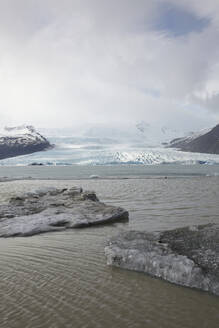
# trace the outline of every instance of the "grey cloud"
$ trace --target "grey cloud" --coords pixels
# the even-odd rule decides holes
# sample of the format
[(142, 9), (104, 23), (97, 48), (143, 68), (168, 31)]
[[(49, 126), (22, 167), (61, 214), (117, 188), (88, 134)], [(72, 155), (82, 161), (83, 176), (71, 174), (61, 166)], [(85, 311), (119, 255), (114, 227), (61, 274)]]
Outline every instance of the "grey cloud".
[[(200, 105), (201, 107), (206, 108), (207, 108), (216, 114), (218, 114), (219, 112), (219, 91), (218, 93), (210, 95), (207, 94), (205, 97), (200, 97), (194, 96), (192, 97), (192, 101)], [(219, 115), (216, 116), (219, 118)]]
[[(183, 38), (170, 38), (167, 34), (152, 29), (154, 20), (159, 14), (159, 5), (164, 1), (153, 1), (139, 0), (138, 5), (132, 0), (107, 1), (103, 0), (86, 0), (82, 1), (58, 0), (10, 0), (0, 2), (0, 34), (1, 38), (0, 49), (0, 85), (1, 89), (0, 114), (8, 113), (12, 121), (21, 123), (25, 122), (45, 126), (70, 125), (82, 123), (117, 122), (140, 120), (152, 121), (161, 120), (171, 121), (174, 126), (182, 115), (184, 124), (191, 121), (191, 117), (202, 125), (204, 120), (194, 105), (200, 101), (196, 94), (202, 95), (209, 86), (212, 79), (217, 80), (217, 76), (212, 76), (212, 70), (218, 62), (218, 36), (216, 13), (211, 12), (212, 23), (202, 31), (194, 31)], [(183, 0), (181, 4), (199, 18), (205, 14), (199, 7), (205, 3), (190, 0), (194, 5)], [(202, 106), (206, 108), (206, 116), (210, 120), (212, 106), (207, 102)], [(191, 112), (182, 110), (184, 102), (191, 107)], [(171, 0), (176, 7), (180, 2)], [(217, 110), (214, 108), (213, 122)], [(150, 90), (155, 90), (157, 97)]]

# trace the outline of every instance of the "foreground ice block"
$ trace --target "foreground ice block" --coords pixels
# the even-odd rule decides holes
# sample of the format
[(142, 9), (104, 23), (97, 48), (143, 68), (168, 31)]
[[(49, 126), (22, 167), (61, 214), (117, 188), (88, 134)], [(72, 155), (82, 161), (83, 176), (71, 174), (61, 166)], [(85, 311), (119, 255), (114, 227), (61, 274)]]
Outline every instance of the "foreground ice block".
[(105, 249), (107, 264), (126, 269), (143, 272), (166, 280), (173, 283), (189, 287), (201, 289), (219, 295), (219, 224), (208, 224), (199, 226), (187, 227), (161, 232), (148, 233), (144, 232), (132, 231), (124, 232), (117, 236), (111, 239)]
[(45, 232), (62, 230), (72, 228), (79, 228), (102, 224), (110, 223), (128, 219), (128, 212), (123, 208), (107, 205), (99, 201), (95, 193), (94, 192), (84, 191), (80, 188), (73, 188), (67, 189), (54, 189), (44, 190), (26, 194), (21, 197), (15, 197), (11, 198), (8, 204), (0, 206), (0, 237), (23, 236), (29, 236)]

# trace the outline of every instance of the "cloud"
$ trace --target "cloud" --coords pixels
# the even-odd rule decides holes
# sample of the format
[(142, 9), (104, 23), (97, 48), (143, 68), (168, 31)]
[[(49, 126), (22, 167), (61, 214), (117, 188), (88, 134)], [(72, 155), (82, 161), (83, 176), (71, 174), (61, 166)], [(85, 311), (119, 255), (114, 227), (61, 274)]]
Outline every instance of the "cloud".
[(0, 107), (0, 116), (8, 116), (13, 124), (26, 122), (40, 126), (68, 126), (79, 124), (109, 122), (113, 123), (142, 120), (171, 122), (172, 126), (183, 122), (185, 129), (193, 119), (195, 128), (204, 126), (205, 122), (212, 124), (219, 119), (218, 100), (215, 96), (219, 91), (219, 46), (217, 41), (219, 37), (219, 19), (216, 1), (205, 2), (200, 0), (165, 1), (160, 0), (154, 1), (139, 0), (138, 5), (132, 0), (86, 0), (82, 1), (74, 0), (9, 0), (0, 2), (0, 86), (1, 90)]

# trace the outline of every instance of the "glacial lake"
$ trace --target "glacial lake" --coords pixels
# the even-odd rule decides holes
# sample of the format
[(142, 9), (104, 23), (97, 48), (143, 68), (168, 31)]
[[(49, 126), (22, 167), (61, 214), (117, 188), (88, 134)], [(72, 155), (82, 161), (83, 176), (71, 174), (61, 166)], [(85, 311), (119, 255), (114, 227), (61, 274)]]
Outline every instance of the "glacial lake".
[[(94, 328), (98, 327), (115, 328), (132, 327), (141, 328), (217, 328), (219, 320), (219, 298), (204, 292), (174, 285), (141, 273), (117, 269), (107, 266), (104, 251), (107, 240), (121, 231), (134, 229), (142, 231), (164, 230), (188, 225), (212, 222), (219, 222), (219, 165), (153, 165), (149, 166), (137, 165), (114, 165), (110, 166), (17, 167), (0, 167), (0, 177), (27, 179), (0, 183), (0, 201), (4, 204), (12, 195), (44, 188), (49, 186), (62, 187), (80, 186), (84, 189), (95, 190), (100, 200), (107, 203), (121, 206), (130, 211), (130, 222), (97, 227), (44, 234), (26, 238), (16, 238), (0, 239), (0, 328)], [(101, 178), (93, 179), (95, 174)]]

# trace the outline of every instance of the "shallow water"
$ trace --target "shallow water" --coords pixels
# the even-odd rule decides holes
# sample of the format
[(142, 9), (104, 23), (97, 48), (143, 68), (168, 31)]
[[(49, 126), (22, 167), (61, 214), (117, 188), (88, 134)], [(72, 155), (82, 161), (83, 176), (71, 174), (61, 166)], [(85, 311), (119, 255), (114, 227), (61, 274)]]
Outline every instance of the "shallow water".
[(81, 186), (85, 189), (92, 189), (96, 191), (100, 199), (108, 203), (122, 206), (129, 210), (131, 222), (78, 230), (69, 230), (64, 232), (44, 234), (28, 238), (18, 238), (0, 239), (0, 328), (30, 328), (92, 327), (155, 327), (192, 328), (196, 327), (217, 328), (219, 320), (219, 298), (204, 292), (181, 287), (139, 273), (122, 270), (106, 266), (106, 260), (104, 256), (104, 247), (108, 238), (125, 229), (134, 229), (151, 231), (167, 229), (192, 224), (219, 221), (219, 177), (196, 176), (188, 178), (178, 177), (163, 179), (157, 177), (148, 179), (87, 180), (21, 181), (8, 182), (0, 184), (0, 200), (5, 203), (11, 195), (50, 186), (69, 186), (76, 185)]

